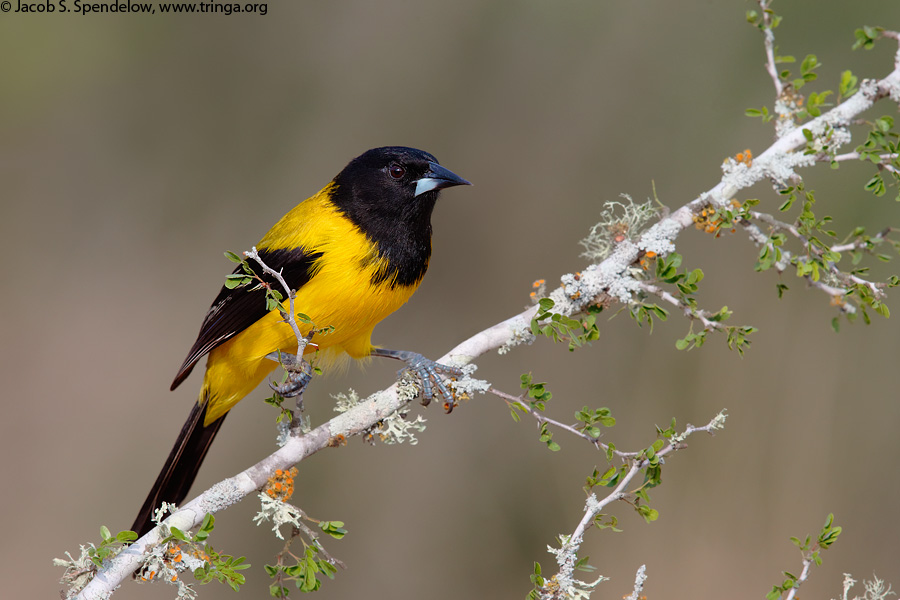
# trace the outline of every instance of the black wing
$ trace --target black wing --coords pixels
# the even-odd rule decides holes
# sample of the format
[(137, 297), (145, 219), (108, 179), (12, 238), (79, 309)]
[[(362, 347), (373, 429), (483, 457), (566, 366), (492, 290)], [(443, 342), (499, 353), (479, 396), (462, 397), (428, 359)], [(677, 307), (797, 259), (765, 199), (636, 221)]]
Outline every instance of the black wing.
[[(251, 289), (244, 287), (232, 289), (223, 286), (207, 313), (195, 342), (169, 389), (173, 390), (188, 376), (199, 359), (216, 347), (242, 331), (266, 315), (265, 288)], [(309, 253), (301, 248), (290, 250), (259, 250), (259, 256), (267, 266), (276, 271), (281, 271), (283, 277), (290, 288), (296, 291), (310, 279), (314, 262), (320, 257), (322, 253)], [(284, 290), (270, 275), (262, 275), (262, 279), (284, 295)], [(262, 274), (262, 269), (251, 259), (249, 264), (257, 274)], [(233, 273), (243, 273), (240, 264)]]

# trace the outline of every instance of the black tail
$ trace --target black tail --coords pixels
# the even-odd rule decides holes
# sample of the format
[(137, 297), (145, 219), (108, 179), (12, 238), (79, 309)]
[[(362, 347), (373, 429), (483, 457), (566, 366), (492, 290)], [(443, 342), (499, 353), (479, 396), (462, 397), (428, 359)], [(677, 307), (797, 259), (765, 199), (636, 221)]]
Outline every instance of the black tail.
[(206, 413), (206, 403), (195, 404), (181, 431), (167, 460), (135, 520), (131, 529), (142, 536), (154, 527), (151, 517), (163, 501), (180, 504), (187, 495), (209, 448), (224, 420), (224, 415), (209, 425), (203, 425)]

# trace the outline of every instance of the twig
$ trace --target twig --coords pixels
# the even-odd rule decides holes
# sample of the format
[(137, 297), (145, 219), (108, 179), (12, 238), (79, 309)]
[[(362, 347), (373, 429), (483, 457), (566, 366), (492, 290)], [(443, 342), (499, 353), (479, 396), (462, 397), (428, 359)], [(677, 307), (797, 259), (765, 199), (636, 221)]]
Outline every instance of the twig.
[(245, 251), (244, 254), (247, 258), (251, 258), (260, 265), (264, 273), (268, 274), (275, 278), (285, 291), (288, 298), (289, 306), (286, 321), (291, 327), (298, 341), (298, 350), (297, 352), (298, 360), (302, 360), (302, 356), (304, 352), (305, 348), (312, 336), (312, 331), (308, 337), (303, 335), (296, 321), (296, 315), (294, 302), (295, 298), (295, 291), (287, 284), (280, 271), (276, 271), (271, 268), (260, 258), (256, 247), (254, 245), (250, 251)]
[[(821, 162), (841, 162), (855, 160), (859, 160), (861, 155), (857, 152), (851, 152), (833, 156), (828, 156), (826, 153), (817, 159)], [(892, 153), (894, 154), (887, 153), (879, 156), (882, 162), (881, 166), (890, 171), (895, 173), (898, 172), (896, 168), (886, 162), (897, 159), (900, 154)]]
[[(815, 254), (821, 258), (823, 251), (810, 243), (807, 237), (800, 233), (795, 226), (778, 220), (766, 213), (751, 211), (751, 215), (756, 219), (765, 223), (776, 229), (786, 231), (801, 242), (806, 250), (807, 254)], [(838, 280), (868, 287), (876, 298), (883, 298), (885, 294), (883, 290), (884, 284), (879, 284), (866, 280), (855, 275), (841, 272), (834, 263), (829, 261), (823, 261), (830, 273)], [(833, 287), (822, 284), (822, 289), (834, 296), (843, 296), (847, 290)], [(835, 250), (832, 246), (829, 250)]]
[(539, 411), (533, 408), (529, 403), (525, 402), (522, 396), (515, 396), (491, 387), (488, 392), (506, 401), (508, 405), (513, 404), (536, 419), (539, 424), (549, 424), (566, 431), (588, 442), (592, 445), (599, 449), (606, 450), (607, 446), (598, 440), (578, 430), (574, 427), (555, 420), (544, 415)]
[[(750, 221), (739, 222), (753, 242), (759, 246), (767, 245), (774, 250), (774, 248), (766, 234), (761, 231), (757, 225)], [(831, 286), (820, 280), (815, 280), (808, 275), (804, 275), (804, 279), (810, 287), (818, 289), (833, 298), (841, 298), (846, 293), (846, 289)], [(778, 273), (782, 273), (789, 266), (793, 255), (788, 249), (780, 249), (782, 258), (774, 264), (775, 269)], [(852, 314), (856, 314), (856, 307), (850, 303), (845, 302), (839, 305), (839, 309), (845, 313)]]
[(641, 565), (636, 573), (633, 591), (630, 595), (625, 598), (625, 600), (640, 600), (642, 591), (647, 578), (646, 571), (646, 565)]
[(699, 320), (707, 330), (722, 330), (726, 327), (720, 322), (713, 321), (707, 318), (708, 311), (693, 308), (680, 300), (669, 292), (653, 284), (646, 282), (640, 282), (640, 289), (665, 301), (682, 310), (683, 314), (688, 318), (692, 320)]
[(771, 0), (758, 0), (757, 2), (760, 8), (763, 25), (762, 30), (764, 34), (764, 43), (766, 55), (766, 69), (775, 87), (776, 95), (776, 99), (780, 99), (784, 91), (784, 86), (777, 72), (774, 53), (774, 33), (772, 27), (772, 15), (768, 7)]
[[(604, 508), (615, 501), (624, 499), (629, 495), (626, 491), (637, 474), (650, 463), (646, 458), (642, 460), (634, 460), (628, 470), (613, 490), (602, 499), (597, 499), (596, 495), (592, 493), (586, 502), (585, 513), (571, 535), (563, 536), (564, 541), (563, 546), (557, 555), (557, 561), (561, 567), (553, 580), (561, 584), (559, 590), (545, 597), (549, 599), (563, 598), (560, 594), (565, 586), (564, 582), (573, 581), (574, 567), (577, 562), (577, 554), (586, 532), (594, 523), (594, 519), (603, 512)], [(673, 437), (665, 447), (655, 454), (659, 457), (663, 457), (685, 447), (684, 440), (694, 433), (705, 432), (712, 434), (723, 427), (726, 415), (724, 411), (716, 415), (706, 426), (696, 427), (689, 424), (682, 433)]]
[[(859, 160), (860, 156), (858, 152), (852, 152), (833, 156), (825, 154), (817, 155), (817, 160), (821, 162), (840, 162), (852, 160)], [(899, 170), (889, 162), (899, 157), (896, 153), (892, 154), (888, 153), (879, 156), (881, 162), (875, 163), (877, 167), (894, 174), (900, 174)]]
[(884, 241), (889, 234), (895, 229), (889, 226), (884, 229), (874, 236), (870, 237), (868, 241), (858, 240), (852, 243), (835, 245), (830, 248), (833, 252), (845, 252), (859, 250), (868, 250), (869, 245), (879, 244)]
[(800, 586), (808, 579), (813, 562), (812, 558), (805, 555), (802, 561), (803, 568), (793, 587), (789, 591), (785, 599), (786, 600), (793, 600), (795, 597)]
[[(534, 408), (520, 396), (514, 396), (493, 387), (490, 387), (488, 392), (504, 400), (508, 405), (513, 404), (517, 406), (530, 415), (541, 425), (545, 423), (566, 431), (586, 441), (596, 448), (605, 452), (609, 451), (609, 446), (598, 439), (591, 436), (571, 426), (546, 416)], [(612, 450), (614, 455), (624, 460), (632, 459), (638, 455), (638, 452), (625, 452), (618, 450)]]

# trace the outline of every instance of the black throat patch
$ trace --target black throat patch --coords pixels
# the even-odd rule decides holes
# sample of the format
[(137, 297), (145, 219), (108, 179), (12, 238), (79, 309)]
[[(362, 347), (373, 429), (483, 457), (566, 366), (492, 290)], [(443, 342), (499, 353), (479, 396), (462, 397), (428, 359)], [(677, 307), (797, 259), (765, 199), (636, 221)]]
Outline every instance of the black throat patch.
[(330, 200), (377, 248), (377, 256), (387, 264), (372, 277), (372, 284), (390, 283), (391, 287), (417, 285), (422, 279), (427, 269), (431, 253), (431, 215), (438, 196), (437, 191), (430, 191), (415, 197), (413, 187), (385, 187), (369, 181), (367, 177), (353, 177), (358, 174), (345, 170), (335, 178)]

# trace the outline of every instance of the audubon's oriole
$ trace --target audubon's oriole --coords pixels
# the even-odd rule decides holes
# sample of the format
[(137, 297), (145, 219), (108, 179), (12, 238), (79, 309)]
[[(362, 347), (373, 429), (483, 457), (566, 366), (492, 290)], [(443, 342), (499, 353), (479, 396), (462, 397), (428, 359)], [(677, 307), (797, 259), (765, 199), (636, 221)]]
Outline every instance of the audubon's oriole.
[[(257, 246), (262, 262), (281, 274), (290, 288), (296, 291), (294, 311), (307, 315), (317, 327), (332, 326), (334, 331), (315, 340), (319, 350), (336, 355), (346, 354), (354, 358), (385, 356), (407, 361), (424, 380), (434, 375), (434, 364), (415, 354), (372, 347), (371, 336), (375, 325), (406, 302), (419, 285), (427, 269), (431, 252), (431, 215), (441, 189), (470, 183), (440, 165), (432, 154), (406, 147), (383, 147), (370, 150), (350, 162), (326, 187), (294, 208), (269, 230)], [(295, 335), (278, 310), (267, 311), (264, 288), (222, 288), (207, 313), (195, 342), (171, 386), (172, 391), (185, 380), (202, 356), (209, 354), (199, 398), (132, 527), (141, 536), (153, 527), (151, 516), (163, 501), (179, 503), (185, 498), (203, 460), (228, 411), (279, 365), (270, 355), (274, 352), (296, 353), (298, 345)], [(312, 327), (300, 324), (304, 335)], [(431, 394), (426, 380), (426, 398)]]

